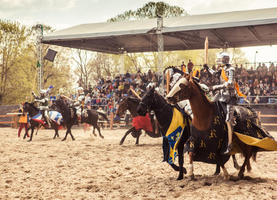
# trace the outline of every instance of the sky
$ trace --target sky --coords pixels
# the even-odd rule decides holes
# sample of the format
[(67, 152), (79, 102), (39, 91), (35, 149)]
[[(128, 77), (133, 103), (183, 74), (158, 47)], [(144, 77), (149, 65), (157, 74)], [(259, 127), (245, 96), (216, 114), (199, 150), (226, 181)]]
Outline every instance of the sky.
[[(17, 21), (25, 25), (32, 25), (40, 23), (49, 25), (57, 30), (70, 27), (76, 25), (88, 23), (104, 22), (108, 19), (122, 13), (127, 10), (134, 10), (146, 4), (150, 0), (0, 0), (0, 19), (15, 21)], [(200, 14), (244, 10), (248, 10), (266, 8), (277, 7), (277, 0), (192, 0), (164, 0), (163, 2), (182, 7), (185, 10), (191, 15)], [(277, 45), (274, 46), (258, 47), (244, 48), (243, 50), (250, 61), (254, 61), (255, 57), (257, 62), (273, 61), (277, 61), (277, 54), (272, 53), (277, 51)], [(156, 0), (151, 0), (156, 2)]]

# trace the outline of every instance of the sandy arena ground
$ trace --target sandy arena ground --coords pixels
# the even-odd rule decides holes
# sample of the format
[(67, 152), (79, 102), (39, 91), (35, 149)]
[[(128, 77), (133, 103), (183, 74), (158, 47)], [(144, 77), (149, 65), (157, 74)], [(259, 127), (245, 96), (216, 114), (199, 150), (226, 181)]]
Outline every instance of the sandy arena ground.
[[(161, 138), (155, 139), (142, 135), (138, 146), (134, 145), (135, 139), (128, 136), (123, 146), (118, 145), (120, 140), (126, 130), (122, 129), (112, 130), (103, 130), (104, 139), (93, 136), (88, 132), (84, 133), (83, 129), (74, 129), (73, 133), (76, 138), (73, 142), (70, 137), (64, 143), (59, 139), (53, 140), (53, 130), (40, 130), (31, 143), (17, 137), (17, 130), (9, 128), (0, 128), (0, 199), (117, 199), (139, 199), (143, 200), (150, 199), (217, 199), (262, 200), (277, 199), (277, 152), (266, 152), (258, 153), (257, 163), (252, 162), (252, 173), (245, 173), (246, 179), (234, 182), (223, 180), (223, 175), (213, 176), (215, 165), (200, 163), (194, 163), (197, 181), (190, 181), (187, 176), (181, 181), (176, 180), (178, 173), (173, 171), (167, 163), (162, 162)], [(225, 165), (232, 176), (237, 174), (230, 161)], [(188, 166), (188, 157), (185, 153), (185, 167)], [(59, 135), (64, 136), (66, 130), (61, 130)], [(270, 133), (277, 139), (277, 133)], [(238, 156), (240, 164), (243, 160)]]

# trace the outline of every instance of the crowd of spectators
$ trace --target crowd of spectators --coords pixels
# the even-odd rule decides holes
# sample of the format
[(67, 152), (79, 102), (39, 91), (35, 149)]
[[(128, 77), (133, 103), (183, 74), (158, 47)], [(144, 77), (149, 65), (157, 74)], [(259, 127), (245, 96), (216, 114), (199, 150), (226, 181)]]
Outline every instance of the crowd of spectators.
[[(161, 81), (161, 76), (150, 70), (146, 73), (142, 73), (140, 70), (134, 74), (129, 73), (117, 75), (114, 79), (108, 78), (107, 79), (101, 78), (95, 87), (86, 91), (86, 97), (85, 104), (90, 106), (95, 109), (101, 108), (109, 112), (115, 108), (117, 104), (123, 97), (133, 95), (129, 88), (134, 89), (140, 96), (146, 90), (146, 86), (151, 82), (157, 85), (159, 85)], [(272, 63), (269, 67), (264, 64), (259, 64), (256, 69), (251, 68), (247, 69), (242, 65), (235, 65), (236, 71), (236, 80), (239, 84), (241, 92), (246, 95), (251, 103), (273, 103), (277, 97), (277, 90), (276, 86), (277, 82), (277, 66)], [(219, 77), (211, 79), (209, 75), (208, 75), (203, 68), (200, 72), (200, 81), (210, 86), (219, 83)], [(190, 71), (194, 67), (191, 61), (186, 65), (191, 67), (189, 68), (182, 64), (178, 69)], [(215, 70), (217, 70), (216, 66), (211, 67)], [(240, 99), (240, 103), (243, 103), (243, 99)], [(115, 101), (116, 105), (113, 105)]]
[[(246, 69), (243, 65), (235, 65), (236, 81), (239, 85), (241, 92), (246, 95), (251, 103), (272, 103), (277, 102), (277, 89), (276, 84), (277, 86), (277, 63), (275, 66), (272, 62), (269, 67), (264, 64), (259, 63), (259, 64), (255, 70), (252, 66), (250, 69)], [(211, 79), (203, 69), (201, 72), (201, 80), (208, 85), (218, 84), (219, 79)], [(239, 103), (243, 103), (243, 98), (241, 98)], [(213, 70), (217, 70), (215, 66), (213, 66)]]

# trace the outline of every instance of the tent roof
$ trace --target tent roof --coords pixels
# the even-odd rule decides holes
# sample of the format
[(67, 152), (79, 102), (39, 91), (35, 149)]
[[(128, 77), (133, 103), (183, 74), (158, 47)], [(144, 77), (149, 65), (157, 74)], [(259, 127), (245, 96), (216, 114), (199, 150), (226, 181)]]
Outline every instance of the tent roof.
[[(243, 11), (238, 11), (221, 13), (164, 18), (163, 24), (164, 46), (164, 51), (181, 50), (203, 49), (205, 38), (207, 35), (209, 39), (209, 48), (222, 48), (226, 44), (230, 47), (239, 47), (277, 44), (277, 8), (262, 9)], [(42, 42), (47, 44), (51, 44), (61, 46), (110, 53), (121, 53), (122, 51), (133, 52), (139, 52), (156, 51), (158, 50), (156, 29), (157, 25), (157, 19), (145, 19), (136, 21), (111, 22), (84, 24), (54, 32), (43, 37)]]

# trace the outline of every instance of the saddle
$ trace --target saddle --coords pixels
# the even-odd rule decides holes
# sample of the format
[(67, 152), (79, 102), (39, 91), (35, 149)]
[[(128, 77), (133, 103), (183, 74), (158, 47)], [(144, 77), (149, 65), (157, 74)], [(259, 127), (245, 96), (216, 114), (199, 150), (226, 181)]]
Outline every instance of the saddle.
[[(243, 106), (237, 105), (235, 106), (234, 107), (234, 113), (235, 123), (236, 125), (239, 119), (241, 121), (246, 120), (250, 120), (250, 122), (258, 126), (262, 125), (261, 124), (260, 119), (259, 121), (257, 113), (255, 110), (248, 106)], [(218, 113), (219, 113), (222, 120), (225, 121), (227, 112), (227, 105), (225, 102), (217, 101), (215, 102), (217, 109)]]

